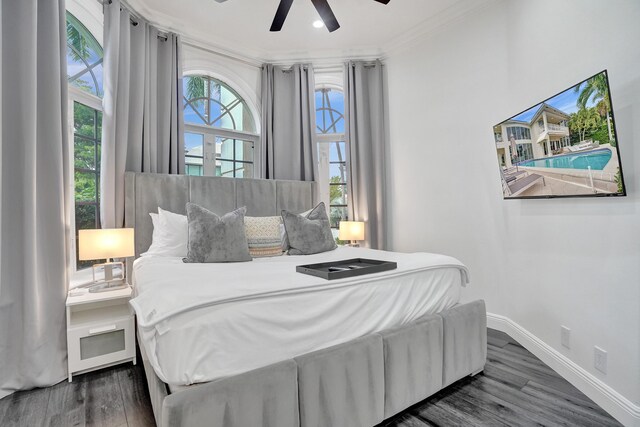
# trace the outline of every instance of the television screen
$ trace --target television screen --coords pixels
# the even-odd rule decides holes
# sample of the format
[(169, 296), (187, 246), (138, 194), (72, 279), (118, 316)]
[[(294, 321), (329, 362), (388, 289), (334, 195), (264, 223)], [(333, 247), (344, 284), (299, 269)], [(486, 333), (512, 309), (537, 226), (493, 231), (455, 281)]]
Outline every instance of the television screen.
[(509, 199), (566, 197), (609, 196), (626, 196), (607, 73), (605, 70), (546, 100), (494, 126), (494, 137), (504, 198)]

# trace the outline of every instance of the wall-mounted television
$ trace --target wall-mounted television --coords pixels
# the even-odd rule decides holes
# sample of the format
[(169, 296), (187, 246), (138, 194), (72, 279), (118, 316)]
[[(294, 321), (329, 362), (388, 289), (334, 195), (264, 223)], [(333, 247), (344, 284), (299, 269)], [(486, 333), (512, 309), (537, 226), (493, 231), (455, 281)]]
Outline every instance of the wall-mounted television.
[(618, 196), (626, 195), (616, 129), (607, 73), (605, 70), (577, 84), (494, 126), (493, 131), (503, 193), (505, 199)]

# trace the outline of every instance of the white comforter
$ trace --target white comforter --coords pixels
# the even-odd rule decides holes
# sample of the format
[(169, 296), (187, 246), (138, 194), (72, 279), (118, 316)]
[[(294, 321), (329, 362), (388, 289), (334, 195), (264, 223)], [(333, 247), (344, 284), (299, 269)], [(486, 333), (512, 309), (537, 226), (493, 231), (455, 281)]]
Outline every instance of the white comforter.
[[(214, 264), (184, 264), (180, 258), (142, 257), (134, 262), (133, 279), (137, 296), (130, 302), (136, 311), (140, 337), (150, 361), (159, 378), (171, 385), (186, 385), (236, 374), (337, 344), (374, 332), (408, 323), (426, 314), (439, 312), (459, 302), (460, 288), (468, 282), (468, 273), (465, 266), (453, 257), (423, 253), (405, 254), (356, 248), (340, 247), (334, 251), (310, 256), (287, 256), (257, 259), (246, 263)], [(398, 262), (397, 270), (331, 281), (295, 272), (296, 265), (348, 259), (358, 257)]]

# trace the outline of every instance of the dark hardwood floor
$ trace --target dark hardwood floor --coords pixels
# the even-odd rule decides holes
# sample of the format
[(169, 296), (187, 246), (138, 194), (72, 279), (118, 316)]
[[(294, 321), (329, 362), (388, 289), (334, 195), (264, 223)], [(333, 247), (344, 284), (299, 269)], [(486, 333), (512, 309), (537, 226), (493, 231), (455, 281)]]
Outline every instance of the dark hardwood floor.
[[(471, 426), (620, 426), (620, 424), (574, 387), (507, 335), (494, 330), (488, 330), (488, 360), (484, 372), (474, 377), (467, 377), (379, 425), (378, 427)], [(130, 426), (155, 426), (146, 386), (146, 382), (142, 365), (134, 366), (130, 363), (74, 377), (72, 384), (65, 381), (48, 388), (19, 392), (0, 400), (0, 426), (103, 426), (107, 427)]]
[(582, 393), (509, 336), (501, 332), (488, 329), (488, 359), (483, 372), (475, 377), (467, 377), (448, 387), (391, 419), (382, 423), (377, 427), (477, 426), (622, 426), (618, 422)]

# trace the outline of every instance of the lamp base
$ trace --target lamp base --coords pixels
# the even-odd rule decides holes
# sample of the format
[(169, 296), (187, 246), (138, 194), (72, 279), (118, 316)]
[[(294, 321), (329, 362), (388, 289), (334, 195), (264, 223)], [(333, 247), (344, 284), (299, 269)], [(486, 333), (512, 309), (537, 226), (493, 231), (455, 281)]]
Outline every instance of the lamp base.
[[(117, 280), (124, 280), (124, 263), (120, 262), (109, 262), (107, 259), (107, 262), (99, 264), (92, 265), (93, 277), (94, 282), (98, 282), (100, 280), (96, 278), (102, 270), (103, 272), (103, 279), (105, 282), (109, 282)], [(120, 275), (116, 276), (115, 275), (119, 270)]]
[(105, 292), (123, 289), (127, 288), (129, 286), (126, 282), (122, 281), (123, 282), (117, 281), (118, 282), (113, 282), (99, 283), (92, 286), (88, 289), (89, 293), (96, 293)]
[[(90, 293), (105, 292), (115, 290), (124, 289), (129, 286), (126, 281), (124, 275), (124, 264), (121, 262), (108, 262), (101, 264), (94, 264), (92, 269), (93, 271), (93, 282), (78, 286), (78, 288), (87, 288)], [(102, 271), (105, 278), (101, 279), (97, 278)], [(116, 275), (113, 272), (118, 273), (118, 268), (120, 274)]]
[(360, 246), (360, 244), (356, 242), (352, 242), (345, 244), (345, 246), (350, 247), (359, 248)]

